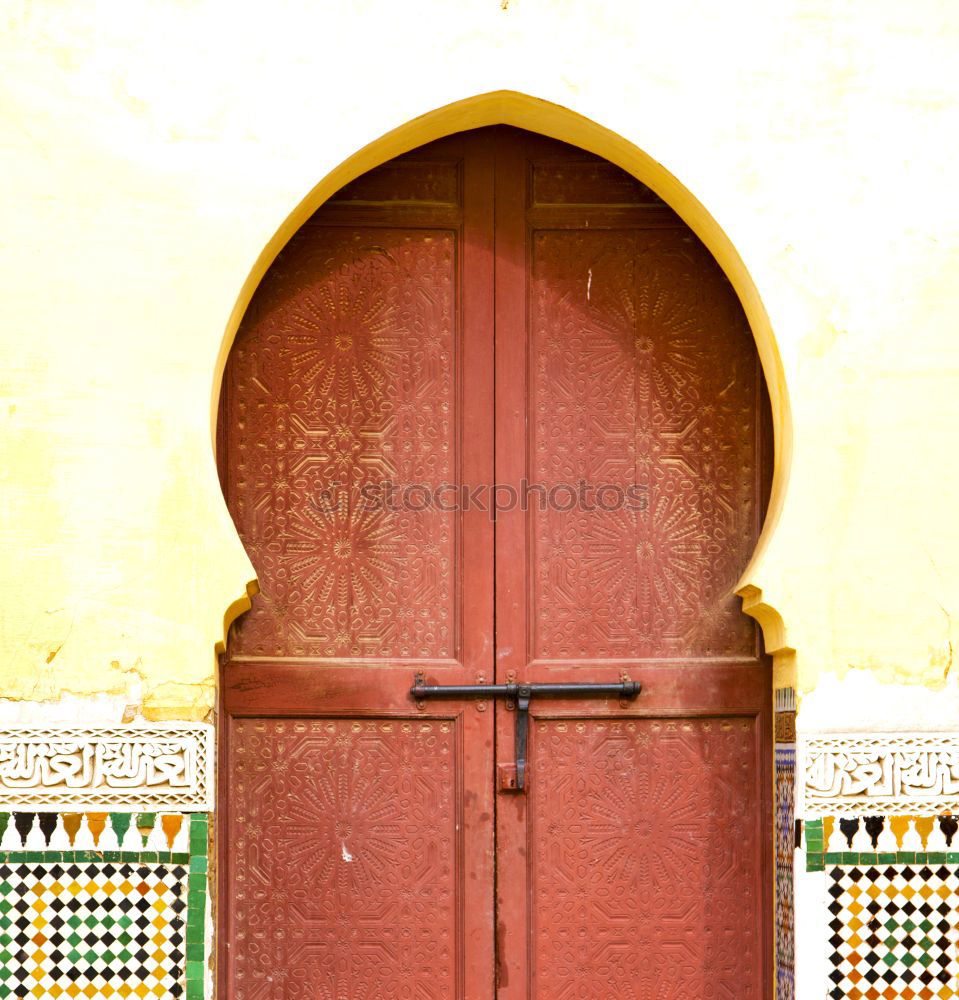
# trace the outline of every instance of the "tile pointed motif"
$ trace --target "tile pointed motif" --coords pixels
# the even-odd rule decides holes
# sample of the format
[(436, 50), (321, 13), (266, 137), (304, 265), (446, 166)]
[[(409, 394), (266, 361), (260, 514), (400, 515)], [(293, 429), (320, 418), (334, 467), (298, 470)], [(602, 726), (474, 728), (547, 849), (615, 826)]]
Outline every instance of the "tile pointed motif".
[(830, 968), (826, 995), (833, 1000), (942, 1000), (958, 997), (956, 911), (959, 871), (953, 866), (910, 865), (859, 865), (831, 868), (828, 872), (828, 893)]

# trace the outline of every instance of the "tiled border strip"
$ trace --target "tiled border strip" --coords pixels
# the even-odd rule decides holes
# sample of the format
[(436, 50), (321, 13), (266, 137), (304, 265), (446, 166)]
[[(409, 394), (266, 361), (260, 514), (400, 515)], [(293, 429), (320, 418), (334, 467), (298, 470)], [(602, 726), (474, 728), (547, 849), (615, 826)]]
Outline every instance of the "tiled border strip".
[(190, 862), (186, 938), (186, 1000), (203, 1000), (205, 989), (206, 967), (206, 911), (209, 853), (209, 839), (208, 818), (206, 814), (193, 814), (190, 823)]
[(842, 852), (825, 852), (823, 840), (823, 819), (805, 821), (806, 872), (824, 871), (827, 865), (852, 865), (861, 866), (919, 864), (923, 865), (944, 864), (959, 864), (959, 851), (932, 852), (927, 851), (863, 852), (850, 851)]

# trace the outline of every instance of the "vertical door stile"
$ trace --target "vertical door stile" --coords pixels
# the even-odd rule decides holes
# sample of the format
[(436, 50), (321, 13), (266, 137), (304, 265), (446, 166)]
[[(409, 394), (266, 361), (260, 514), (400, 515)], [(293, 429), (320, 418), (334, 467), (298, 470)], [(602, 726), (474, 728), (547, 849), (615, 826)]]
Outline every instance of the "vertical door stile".
[[(457, 392), (463, 409), (458, 431), (461, 466), (458, 484), (469, 490), (473, 485), (493, 482), (494, 316), (494, 168), (492, 148), (474, 135), (462, 138), (464, 214), (461, 269), (463, 344)], [(482, 745), (464, 753), (463, 789), (459, 799), (464, 809), (465, 859), (461, 918), (466, 924), (465, 1000), (488, 1000), (494, 990), (495, 848), (495, 803), (492, 783), (495, 713), (491, 704), (479, 711), (475, 704), (463, 703), (459, 710), (481, 724), (467, 727)], [(494, 671), (494, 526), (485, 511), (465, 508), (459, 515), (462, 532), (460, 593), (463, 601), (462, 661), (472, 683), (492, 682)]]
[[(496, 306), (495, 347), (496, 382), (495, 405), (495, 479), (498, 497), (517, 498), (511, 509), (497, 511), (495, 525), (496, 565), (496, 681), (502, 683), (521, 677), (528, 661), (528, 550), (525, 514), (519, 501), (527, 466), (527, 280), (526, 223), (527, 191), (526, 160), (522, 132), (497, 143), (495, 219), (496, 262), (495, 283)], [(530, 914), (527, 849), (524, 839), (528, 799), (525, 794), (497, 795), (497, 1000), (526, 1000), (528, 993), (527, 931)], [(498, 768), (514, 765), (514, 714), (501, 702), (496, 704), (496, 743)]]

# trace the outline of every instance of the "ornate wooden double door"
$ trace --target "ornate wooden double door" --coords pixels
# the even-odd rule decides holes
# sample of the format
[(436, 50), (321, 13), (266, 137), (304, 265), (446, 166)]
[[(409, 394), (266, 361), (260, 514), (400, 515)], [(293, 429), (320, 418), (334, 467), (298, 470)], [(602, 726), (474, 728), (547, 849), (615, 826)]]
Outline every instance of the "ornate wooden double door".
[[(760, 533), (770, 441), (760, 365), (740, 305), (716, 263), (674, 213), (630, 175), (582, 151), (512, 128), (458, 134), (397, 159), (356, 180), (320, 209), (281, 253), (254, 297), (228, 364), (221, 410), (220, 463), (228, 505), (258, 572), (262, 592), (232, 630), (222, 676), (220, 990), (230, 1000), (613, 1000), (759, 999), (769, 976), (769, 679), (756, 630), (730, 592)], [(430, 684), (640, 681), (639, 698), (531, 698), (526, 788), (515, 791), (515, 704), (492, 698), (417, 700), (409, 692), (418, 673)]]

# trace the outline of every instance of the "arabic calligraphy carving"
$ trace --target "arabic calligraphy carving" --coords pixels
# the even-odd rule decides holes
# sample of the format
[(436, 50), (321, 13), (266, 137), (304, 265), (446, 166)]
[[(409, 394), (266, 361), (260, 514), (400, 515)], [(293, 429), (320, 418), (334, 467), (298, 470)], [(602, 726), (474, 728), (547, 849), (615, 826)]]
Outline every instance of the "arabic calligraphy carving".
[(959, 811), (959, 737), (938, 734), (879, 737), (849, 735), (807, 738), (805, 742), (805, 813), (809, 815), (923, 810), (936, 812)]
[(91, 808), (100, 806), (116, 811), (140, 810), (145, 808), (207, 811), (212, 808), (212, 728), (204, 724), (166, 723), (162, 725), (142, 725), (105, 728), (12, 726), (0, 729), (0, 806), (11, 809), (37, 807), (54, 810), (78, 807)]

